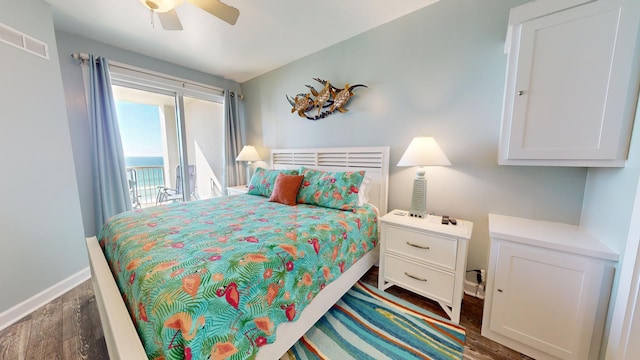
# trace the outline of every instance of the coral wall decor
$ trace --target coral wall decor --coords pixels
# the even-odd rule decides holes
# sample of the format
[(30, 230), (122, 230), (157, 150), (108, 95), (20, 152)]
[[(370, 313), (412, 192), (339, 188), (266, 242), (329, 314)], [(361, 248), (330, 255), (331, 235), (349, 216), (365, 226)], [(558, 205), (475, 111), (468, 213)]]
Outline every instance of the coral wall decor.
[[(287, 100), (292, 106), (292, 113), (297, 112), (299, 116), (312, 120), (316, 120), (327, 117), (336, 111), (344, 113), (348, 111), (345, 106), (349, 100), (354, 94), (353, 89), (359, 87), (368, 87), (362, 84), (352, 85), (346, 84), (344, 88), (340, 89), (330, 84), (330, 82), (319, 78), (313, 78), (318, 82), (324, 86), (319, 92), (312, 85), (304, 85), (311, 91), (308, 93), (301, 93), (292, 98), (286, 95)], [(314, 115), (315, 108), (317, 111)]]

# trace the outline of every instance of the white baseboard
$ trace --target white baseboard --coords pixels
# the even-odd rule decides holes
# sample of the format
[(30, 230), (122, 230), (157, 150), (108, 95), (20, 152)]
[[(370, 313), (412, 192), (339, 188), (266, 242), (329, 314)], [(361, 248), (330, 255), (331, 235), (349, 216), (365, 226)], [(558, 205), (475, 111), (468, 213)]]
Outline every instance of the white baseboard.
[(0, 314), (0, 331), (10, 326), (24, 317), (75, 287), (91, 277), (90, 269), (87, 267), (77, 273), (59, 282), (26, 300), (1, 313)]

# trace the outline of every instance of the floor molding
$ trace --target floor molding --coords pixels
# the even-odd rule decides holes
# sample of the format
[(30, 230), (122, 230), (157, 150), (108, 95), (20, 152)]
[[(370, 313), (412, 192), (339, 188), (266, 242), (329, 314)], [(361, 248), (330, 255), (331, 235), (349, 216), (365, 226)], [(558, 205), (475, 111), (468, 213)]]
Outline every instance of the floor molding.
[(0, 314), (0, 331), (8, 327), (34, 311), (82, 283), (91, 277), (90, 268), (86, 267), (80, 271), (46, 289), (26, 300), (1, 313)]

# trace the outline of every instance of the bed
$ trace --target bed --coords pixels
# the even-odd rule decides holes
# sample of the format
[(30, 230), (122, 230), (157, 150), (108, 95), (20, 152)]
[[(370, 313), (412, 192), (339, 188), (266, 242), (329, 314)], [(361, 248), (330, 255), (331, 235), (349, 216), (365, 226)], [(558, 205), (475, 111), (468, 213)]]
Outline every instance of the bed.
[[(289, 170), (304, 168), (326, 171), (367, 172), (364, 183), (368, 191), (368, 204), (351, 211), (343, 211), (302, 204), (293, 207), (270, 202), (258, 196), (240, 195), (211, 202), (204, 201), (166, 206), (156, 210), (143, 210), (118, 216), (105, 227), (100, 244), (95, 237), (87, 240), (93, 283), (110, 359), (147, 359), (141, 336), (147, 344), (162, 341), (158, 346), (175, 346), (186, 358), (211, 347), (211, 358), (224, 358), (225, 352), (233, 358), (255, 357), (259, 359), (278, 359), (378, 260), (377, 246), (377, 213), (384, 214), (387, 209), (388, 147), (363, 147), (358, 148), (296, 149), (279, 149), (271, 151), (272, 169)], [(182, 280), (164, 295), (166, 303), (159, 301), (162, 296), (155, 297), (152, 303), (135, 300), (124, 303), (128, 297), (157, 295), (161, 286), (139, 291), (137, 295), (123, 283), (136, 283), (136, 275), (138, 280), (159, 278), (161, 283), (171, 283), (173, 278)], [(238, 235), (243, 241), (229, 241), (237, 248), (256, 246), (273, 250), (277, 261), (267, 260), (261, 251), (250, 251), (239, 257), (225, 256), (225, 237)], [(193, 315), (193, 308), (204, 302), (195, 294), (205, 293), (219, 304), (213, 307), (221, 309), (214, 320)], [(175, 253), (194, 247), (191, 238), (197, 234), (214, 239), (214, 243), (203, 243), (189, 255), (188, 266), (174, 266)], [(136, 330), (135, 323), (151, 321), (152, 313), (171, 314), (171, 319), (156, 321), (156, 333)], [(197, 340), (198, 334), (206, 334), (216, 327), (234, 330), (235, 338)], [(305, 258), (324, 258), (326, 263), (312, 263), (312, 270), (302, 270), (304, 253), (311, 254)], [(233, 315), (238, 308), (250, 310), (260, 321)], [(189, 316), (172, 305), (184, 298), (188, 300)], [(261, 285), (268, 295), (256, 295), (259, 279), (281, 279)], [(343, 233), (345, 242), (333, 247), (321, 244), (318, 240), (335, 241)], [(106, 252), (121, 253), (120, 260), (106, 260), (101, 243)], [(238, 278), (252, 272), (263, 275), (251, 280)], [(163, 250), (150, 256), (145, 252), (155, 247)], [(211, 230), (208, 222), (220, 223), (222, 227)], [(285, 280), (284, 275), (295, 276), (295, 282)], [(124, 302), (118, 284), (125, 289)], [(305, 301), (295, 298), (296, 294), (303, 295)], [(354, 243), (347, 243), (346, 238), (357, 239)], [(183, 222), (179, 226), (168, 221)], [(238, 210), (243, 206), (253, 210)], [(152, 239), (138, 240), (149, 235)], [(200, 223), (192, 228), (189, 223)]]

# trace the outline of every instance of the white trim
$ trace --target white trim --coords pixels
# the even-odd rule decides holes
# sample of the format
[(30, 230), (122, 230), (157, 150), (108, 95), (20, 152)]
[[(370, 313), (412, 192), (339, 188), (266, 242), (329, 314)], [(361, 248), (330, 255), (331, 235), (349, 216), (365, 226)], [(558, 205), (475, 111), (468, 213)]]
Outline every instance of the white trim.
[[(170, 75), (123, 63), (112, 60), (109, 60), (109, 68), (112, 82), (119, 82), (121, 86), (127, 86), (136, 88), (136, 85), (168, 92), (175, 93), (176, 95), (185, 96), (221, 103), (223, 103), (224, 89)], [(88, 60), (89, 55), (85, 53), (74, 53), (71, 55), (74, 59), (81, 60), (83, 64)]]
[(632, 358), (634, 354), (628, 352), (629, 348), (634, 348), (633, 343), (637, 338), (634, 332), (634, 322), (636, 318), (637, 307), (640, 295), (640, 180), (636, 189), (635, 199), (630, 222), (626, 245), (621, 265), (619, 270), (620, 274), (611, 322), (610, 329), (605, 356), (606, 359), (622, 359)]
[(88, 266), (80, 271), (46, 289), (24, 301), (1, 313), (0, 314), (0, 331), (8, 327), (24, 317), (55, 299), (90, 278), (90, 270)]
[(223, 101), (224, 90), (201, 83), (199, 83), (149, 70), (110, 60), (110, 71), (112, 80), (116, 80), (127, 83), (141, 85), (164, 90), (168, 90), (180, 95), (192, 97), (219, 102)]
[(145, 351), (115, 281), (96, 237), (86, 238), (86, 244), (89, 257), (94, 292), (110, 360), (141, 360), (147, 358)]

